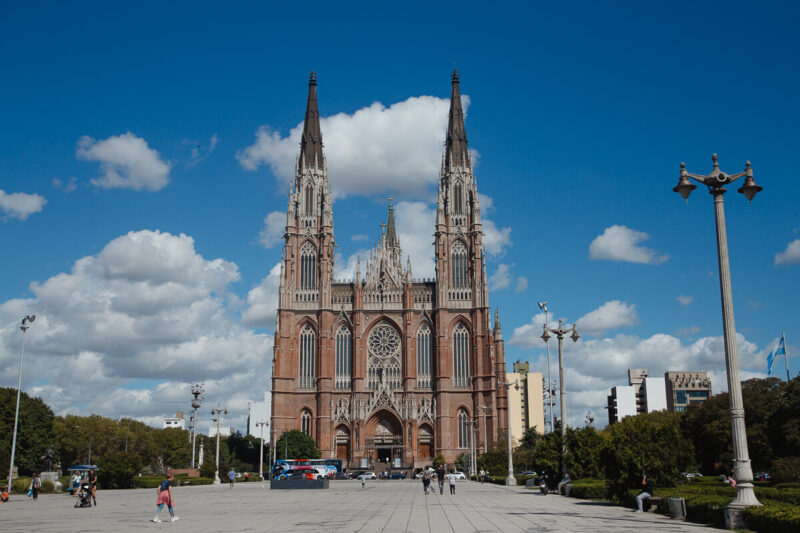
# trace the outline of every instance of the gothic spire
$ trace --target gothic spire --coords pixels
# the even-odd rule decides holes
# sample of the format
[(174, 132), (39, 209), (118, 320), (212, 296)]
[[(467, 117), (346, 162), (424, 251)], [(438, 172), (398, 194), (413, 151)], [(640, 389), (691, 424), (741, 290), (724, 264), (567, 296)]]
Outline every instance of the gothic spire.
[(494, 332), (493, 333), (496, 340), (502, 340), (502, 331), (500, 323), (499, 314), (499, 307), (496, 307), (495, 316)]
[(300, 161), (302, 166), (306, 168), (317, 168), (321, 169), (323, 166), (323, 147), (317, 99), (317, 89), (316, 74), (312, 71), (310, 75), (307, 106), (303, 131), (301, 142)]
[(454, 166), (469, 166), (469, 156), (467, 148), (467, 140), (464, 123), (464, 117), (462, 108), (459, 84), (459, 78), (456, 70), (454, 69), (452, 77), (452, 84), (448, 128), (446, 136), (446, 143), (445, 164), (448, 169)]
[(387, 247), (399, 247), (399, 241), (396, 234), (393, 207), (392, 201), (395, 199), (390, 197), (389, 200), (389, 208), (387, 225), (386, 236), (386, 243)]

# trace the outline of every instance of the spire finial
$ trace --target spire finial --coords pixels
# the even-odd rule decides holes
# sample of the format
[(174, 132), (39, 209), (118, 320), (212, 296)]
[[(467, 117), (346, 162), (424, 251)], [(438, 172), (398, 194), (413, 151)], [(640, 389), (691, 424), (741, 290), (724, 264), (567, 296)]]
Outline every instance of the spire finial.
[(471, 166), (467, 145), (467, 138), (464, 125), (464, 115), (461, 100), (459, 78), (456, 70), (454, 69), (452, 77), (452, 83), (448, 127), (446, 136), (445, 165), (448, 170), (452, 166), (461, 166), (465, 164)]
[(459, 78), (458, 73), (456, 68), (454, 67), (452, 76), (451, 78), (451, 82), (455, 84), (459, 83)]
[(713, 153), (712, 156), (712, 160), (714, 169), (718, 169), (719, 168), (718, 161), (718, 155), (715, 153)]
[(317, 81), (317, 74), (312, 70), (310, 74), (309, 81), (309, 85), (315, 85), (317, 84), (316, 79)]
[(394, 218), (393, 205), (394, 198), (390, 196), (388, 199), (389, 203), (388, 217), (387, 222), (387, 229), (386, 234), (387, 246), (392, 247), (399, 247), (399, 241), (397, 237)]
[(307, 106), (301, 142), (301, 149), (300, 158), (301, 168), (315, 168), (322, 169), (324, 158), (322, 150), (323, 148), (317, 97), (317, 77), (316, 73), (312, 71), (309, 78), (309, 85)]

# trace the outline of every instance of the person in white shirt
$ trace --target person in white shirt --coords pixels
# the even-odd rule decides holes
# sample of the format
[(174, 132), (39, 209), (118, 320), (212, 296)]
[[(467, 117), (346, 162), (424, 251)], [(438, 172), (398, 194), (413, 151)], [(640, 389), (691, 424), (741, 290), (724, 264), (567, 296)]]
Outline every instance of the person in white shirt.
[(453, 470), (448, 476), (449, 483), (450, 489), (450, 494), (453, 495), (455, 494), (456, 477), (455, 470)]

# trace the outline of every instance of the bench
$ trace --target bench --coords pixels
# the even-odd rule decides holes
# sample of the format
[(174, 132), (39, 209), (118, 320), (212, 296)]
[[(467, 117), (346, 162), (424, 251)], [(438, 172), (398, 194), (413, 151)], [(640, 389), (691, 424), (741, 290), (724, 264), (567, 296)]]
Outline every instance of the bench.
[(663, 499), (660, 497), (652, 497), (643, 501), (648, 505), (646, 512), (657, 513), (659, 504)]

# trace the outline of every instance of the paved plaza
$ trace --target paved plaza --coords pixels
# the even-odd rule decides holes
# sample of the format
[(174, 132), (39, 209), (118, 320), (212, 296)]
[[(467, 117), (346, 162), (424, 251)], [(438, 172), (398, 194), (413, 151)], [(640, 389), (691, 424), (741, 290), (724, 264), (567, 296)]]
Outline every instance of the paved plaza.
[(0, 504), (0, 526), (4, 532), (35, 531), (39, 533), (60, 532), (116, 532), (146, 530), (208, 532), (246, 531), (363, 532), (393, 531), (436, 532), (600, 531), (604, 532), (629, 531), (708, 532), (721, 530), (672, 520), (661, 515), (634, 513), (629, 509), (553, 495), (540, 496), (538, 490), (459, 481), (456, 496), (451, 496), (446, 485), (444, 495), (424, 495), (421, 482), (408, 480), (369, 481), (363, 490), (359, 481), (335, 481), (328, 490), (269, 490), (267, 484), (253, 482), (238, 484), (232, 489), (225, 485), (174, 488), (178, 523), (168, 523), (169, 515), (165, 507), (161, 515), (164, 523), (156, 524), (149, 521), (154, 515), (156, 489), (99, 491), (97, 508), (73, 509), (74, 499), (67, 495), (42, 495), (37, 503), (17, 494), (10, 503)]

